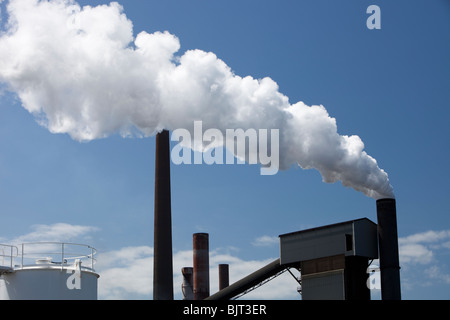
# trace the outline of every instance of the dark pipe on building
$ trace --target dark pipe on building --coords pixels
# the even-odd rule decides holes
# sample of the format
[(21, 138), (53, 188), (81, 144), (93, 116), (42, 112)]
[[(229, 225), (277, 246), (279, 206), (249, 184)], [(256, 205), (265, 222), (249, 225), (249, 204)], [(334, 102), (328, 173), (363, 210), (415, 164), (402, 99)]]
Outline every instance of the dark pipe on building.
[(173, 273), (172, 240), (171, 217), (171, 198), (170, 175), (170, 147), (169, 132), (164, 130), (156, 135), (155, 166), (155, 187), (154, 220), (154, 259), (153, 282), (153, 300), (173, 300)]
[(380, 265), (381, 295), (382, 300), (401, 300), (400, 275), (400, 271), (398, 247), (397, 220), (396, 215), (396, 200), (388, 198), (390, 199), (380, 199), (376, 201), (377, 208), (378, 230), (379, 255)]
[(221, 290), (229, 286), (229, 265), (227, 264), (220, 264), (218, 265), (219, 275), (219, 290)]
[(208, 297), (210, 293), (209, 270), (209, 235), (206, 233), (197, 233), (193, 235), (193, 286), (194, 300), (202, 300)]

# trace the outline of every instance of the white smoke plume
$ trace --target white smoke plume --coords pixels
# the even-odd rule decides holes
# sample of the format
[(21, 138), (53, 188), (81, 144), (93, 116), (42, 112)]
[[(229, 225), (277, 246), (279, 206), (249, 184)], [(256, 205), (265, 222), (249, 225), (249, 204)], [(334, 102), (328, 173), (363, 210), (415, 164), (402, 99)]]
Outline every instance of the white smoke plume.
[(324, 181), (329, 183), (339, 181), (373, 198), (394, 197), (386, 172), (379, 168), (376, 161), (364, 151), (364, 144), (358, 136), (338, 135), (335, 118), (331, 118), (323, 106), (308, 106), (301, 102), (290, 104), (288, 97), (279, 92), (278, 84), (269, 78), (258, 79), (239, 76), (213, 53), (195, 49), (176, 55), (180, 48), (179, 38), (168, 32), (141, 32), (134, 37), (132, 22), (124, 15), (122, 6), (114, 1), (108, 5), (82, 7), (73, 0), (9, 0), (6, 4), (8, 20), (1, 23), (0, 48), (0, 80), (5, 88), (17, 94), (24, 108), (34, 115), (38, 122), (53, 133), (68, 133), (74, 140), (85, 141), (106, 137), (117, 132), (124, 136), (151, 136), (162, 129), (173, 130), (179, 128), (191, 129), (195, 120), (202, 120), (204, 130), (215, 127), (223, 132), (228, 128), (280, 129), (280, 170), (296, 164), (306, 169), (314, 168), (320, 171)]

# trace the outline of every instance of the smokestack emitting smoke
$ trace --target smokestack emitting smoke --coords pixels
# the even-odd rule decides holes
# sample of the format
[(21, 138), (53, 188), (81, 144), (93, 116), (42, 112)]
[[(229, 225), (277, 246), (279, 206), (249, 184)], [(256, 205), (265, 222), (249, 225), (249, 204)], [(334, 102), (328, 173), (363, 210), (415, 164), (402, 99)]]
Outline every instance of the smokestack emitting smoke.
[(381, 291), (382, 299), (385, 300), (401, 300), (400, 270), (398, 244), (397, 222), (396, 213), (396, 203), (395, 199), (380, 199), (376, 201), (377, 211), (377, 220), (379, 252), (380, 268)]
[(308, 106), (301, 102), (291, 104), (286, 96), (279, 92), (278, 86), (271, 78), (255, 79), (250, 76), (240, 77), (213, 53), (200, 50), (190, 50), (181, 55), (175, 55), (180, 48), (179, 38), (167, 32), (139, 33), (134, 39), (132, 23), (123, 13), (123, 8), (117, 3), (93, 7), (89, 6), (82, 7), (74, 1), (66, 0), (41, 1), (35, 0), (10, 0), (7, 4), (8, 22), (2, 21), (0, 44), (0, 82), (18, 95), (24, 108), (34, 115), (39, 123), (53, 133), (68, 133), (74, 140), (85, 141), (106, 137), (117, 132), (124, 136), (152, 136), (164, 129), (169, 130), (184, 128), (192, 131), (194, 121), (201, 120), (204, 130), (215, 128), (225, 133), (226, 129), (280, 129), (279, 151), (281, 170), (296, 164), (305, 169), (315, 168), (320, 171), (324, 181), (328, 183), (339, 181), (373, 198), (393, 198), (393, 191), (386, 173), (378, 167), (376, 160), (364, 151), (364, 144), (358, 136), (338, 135), (335, 118), (331, 118), (323, 106)]

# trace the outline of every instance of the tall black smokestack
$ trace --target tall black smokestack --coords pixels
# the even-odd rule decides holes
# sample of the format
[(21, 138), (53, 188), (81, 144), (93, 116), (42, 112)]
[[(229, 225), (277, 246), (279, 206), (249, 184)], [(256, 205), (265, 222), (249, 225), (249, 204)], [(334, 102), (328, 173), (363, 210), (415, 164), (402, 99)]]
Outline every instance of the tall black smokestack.
[(377, 206), (378, 234), (380, 266), (381, 290), (382, 300), (401, 300), (400, 276), (400, 272), (398, 246), (398, 241), (396, 211), (396, 203), (395, 199), (380, 199), (376, 201)]
[(165, 130), (156, 135), (155, 170), (155, 196), (154, 219), (154, 259), (153, 282), (153, 300), (173, 300), (173, 278), (172, 243), (171, 218), (171, 198), (170, 175), (170, 147), (169, 132)]

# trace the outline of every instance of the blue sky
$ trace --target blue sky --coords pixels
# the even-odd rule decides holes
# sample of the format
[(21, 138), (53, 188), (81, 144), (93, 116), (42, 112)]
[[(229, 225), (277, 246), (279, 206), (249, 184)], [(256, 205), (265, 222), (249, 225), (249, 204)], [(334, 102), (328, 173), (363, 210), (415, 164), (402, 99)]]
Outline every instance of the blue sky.
[[(450, 3), (445, 0), (421, 1), (250, 1), (147, 1), (126, 0), (119, 1), (127, 18), (132, 21), (134, 37), (140, 32), (167, 31), (177, 36), (181, 45), (178, 56), (193, 48), (213, 52), (238, 75), (273, 79), (292, 104), (301, 101), (308, 105), (323, 105), (336, 121), (340, 135), (358, 135), (364, 143), (365, 149), (388, 174), (396, 195), (401, 264), (402, 298), (407, 299), (448, 299), (450, 295), (450, 223), (448, 204), (449, 159), (450, 51)], [(90, 244), (99, 250), (100, 298), (152, 299), (151, 281), (153, 234), (154, 138), (123, 138), (117, 133), (106, 138), (85, 142), (74, 141), (68, 134), (52, 134), (26, 110), (16, 95), (2, 86), (0, 101), (0, 242), (7, 243), (20, 239), (74, 241)], [(192, 234), (198, 232), (210, 233), (212, 292), (217, 288), (214, 263), (229, 262), (232, 282), (279, 256), (276, 236), (285, 233), (365, 217), (377, 222), (375, 200), (338, 183), (325, 184), (317, 171), (293, 167), (274, 176), (261, 176), (257, 165), (202, 165), (172, 165), (172, 206), (175, 289), (178, 299), (181, 282), (180, 267), (192, 265)], [(290, 276), (273, 281), (272, 288), (253, 293), (255, 298), (299, 299), (296, 282)], [(369, 30), (366, 26), (367, 6), (377, 4), (381, 10), (381, 30)], [(81, 5), (105, 4), (109, 1), (77, 1)], [(4, 28), (7, 0), (0, 4)]]

